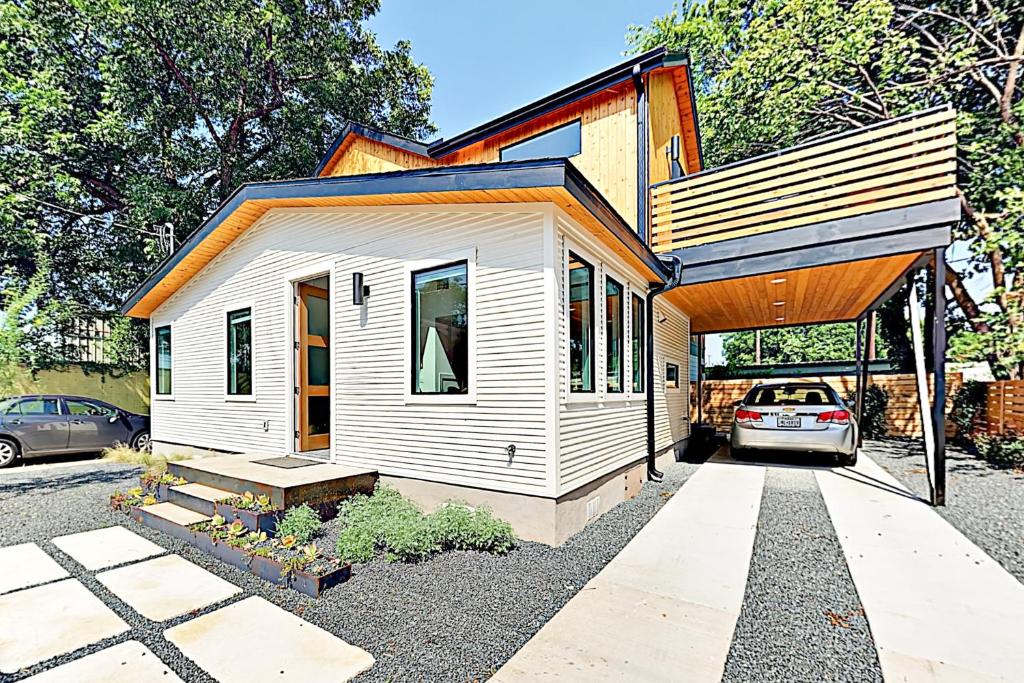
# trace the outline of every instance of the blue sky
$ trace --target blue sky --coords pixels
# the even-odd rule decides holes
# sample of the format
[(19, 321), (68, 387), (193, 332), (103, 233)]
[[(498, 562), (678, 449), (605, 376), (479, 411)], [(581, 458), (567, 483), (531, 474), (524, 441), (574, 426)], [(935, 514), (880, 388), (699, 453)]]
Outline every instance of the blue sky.
[(513, 2), (446, 0), (431, 2), (411, 0), (382, 0), (381, 12), (369, 22), (382, 45), (390, 47), (399, 39), (410, 39), (415, 60), (426, 65), (435, 77), (432, 118), (441, 136), (449, 138), (623, 60), (628, 25), (648, 23), (652, 18), (672, 11), (672, 0), (592, 0), (587, 2), (558, 0), (520, 0)]

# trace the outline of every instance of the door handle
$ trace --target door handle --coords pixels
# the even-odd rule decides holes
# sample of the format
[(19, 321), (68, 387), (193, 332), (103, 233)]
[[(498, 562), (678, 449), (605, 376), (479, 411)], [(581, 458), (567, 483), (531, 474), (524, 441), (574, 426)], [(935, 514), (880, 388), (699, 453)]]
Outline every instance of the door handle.
[(80, 419), (76, 419), (71, 421), (72, 424), (80, 425), (86, 423), (82, 420)]
[(23, 424), (21, 419), (15, 419), (10, 421), (10, 424), (17, 425)]

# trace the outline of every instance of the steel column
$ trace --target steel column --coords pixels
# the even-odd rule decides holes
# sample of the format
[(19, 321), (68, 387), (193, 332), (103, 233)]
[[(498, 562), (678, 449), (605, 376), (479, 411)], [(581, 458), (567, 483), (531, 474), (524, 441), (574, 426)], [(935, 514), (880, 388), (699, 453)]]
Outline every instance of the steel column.
[(933, 499), (933, 505), (945, 505), (946, 474), (945, 451), (945, 366), (946, 340), (945, 317), (946, 304), (945, 289), (945, 248), (941, 247), (934, 250), (935, 259), (934, 264), (933, 300), (934, 304), (933, 319), (933, 342), (934, 402), (932, 408), (932, 420), (934, 431), (935, 454), (934, 459), (935, 465)]

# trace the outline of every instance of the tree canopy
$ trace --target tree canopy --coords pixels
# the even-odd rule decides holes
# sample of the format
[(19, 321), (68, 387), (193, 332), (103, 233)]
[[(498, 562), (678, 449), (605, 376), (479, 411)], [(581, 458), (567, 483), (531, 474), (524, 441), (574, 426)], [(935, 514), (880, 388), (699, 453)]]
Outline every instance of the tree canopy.
[[(947, 263), (947, 280), (957, 308), (949, 318), (952, 356), (961, 360), (987, 359), (998, 376), (1024, 377), (1024, 309), (1020, 278), (1024, 255), (1024, 92), (1020, 79), (1024, 58), (1024, 14), (1017, 0), (940, 0), (921, 2), (890, 0), (686, 0), (648, 26), (631, 28), (629, 40), (637, 51), (661, 45), (690, 53), (707, 164), (713, 166), (940, 104), (952, 103), (958, 110), (959, 195), (964, 219), (955, 229), (956, 238), (969, 244), (970, 258), (965, 262)], [(963, 282), (969, 273), (981, 273), (991, 285), (991, 296), (977, 302)]]
[(49, 265), (48, 284), (38, 305), (50, 308), (55, 318), (98, 314), (115, 309), (166, 252), (169, 223), (179, 244), (242, 182), (308, 176), (322, 153), (348, 119), (409, 136), (430, 135), (429, 108), (432, 79), (426, 68), (414, 62), (407, 41), (383, 49), (365, 23), (380, 8), (377, 0), (0, 0), (0, 252), (3, 290), (16, 293), (25, 287), (44, 259)]

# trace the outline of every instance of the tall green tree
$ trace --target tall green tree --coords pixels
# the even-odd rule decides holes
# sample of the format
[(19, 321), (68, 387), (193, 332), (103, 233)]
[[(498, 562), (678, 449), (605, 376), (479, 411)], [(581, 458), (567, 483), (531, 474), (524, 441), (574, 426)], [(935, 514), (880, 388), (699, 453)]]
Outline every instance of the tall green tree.
[(383, 49), (365, 24), (379, 8), (379, 0), (0, 0), (0, 251), (5, 285), (27, 284), (39, 266), (39, 253), (48, 260), (52, 273), (43, 300), (60, 302), (65, 317), (113, 310), (164, 254), (159, 239), (172, 224), (177, 244), (187, 237), (211, 210), (243, 182), (307, 176), (345, 120), (356, 120), (409, 136), (430, 135), (429, 104), (432, 80), (426, 68), (414, 62), (407, 41)]
[[(1019, 0), (935, 0), (926, 2), (890, 0), (686, 0), (646, 27), (631, 27), (629, 40), (637, 51), (660, 45), (690, 52), (708, 166), (712, 166), (940, 104), (951, 103), (958, 109), (959, 183), (963, 219), (955, 231), (956, 238), (969, 244), (971, 257), (966, 263), (947, 263), (947, 282), (958, 310), (951, 318), (951, 353), (963, 359), (986, 359), (999, 376), (1024, 377), (1024, 305), (1020, 275), (1024, 258), (1024, 92), (1021, 75), (1024, 64), (1024, 13)], [(991, 286), (991, 295), (978, 302), (963, 283), (970, 274), (981, 274)]]
[[(760, 331), (760, 357), (762, 365), (850, 360), (856, 356), (856, 330), (853, 323), (835, 323), (819, 325), (766, 329)], [(757, 359), (755, 330), (726, 334), (723, 343), (723, 352), (728, 366), (754, 365)], [(876, 336), (876, 357), (885, 358), (890, 350), (884, 339)]]

